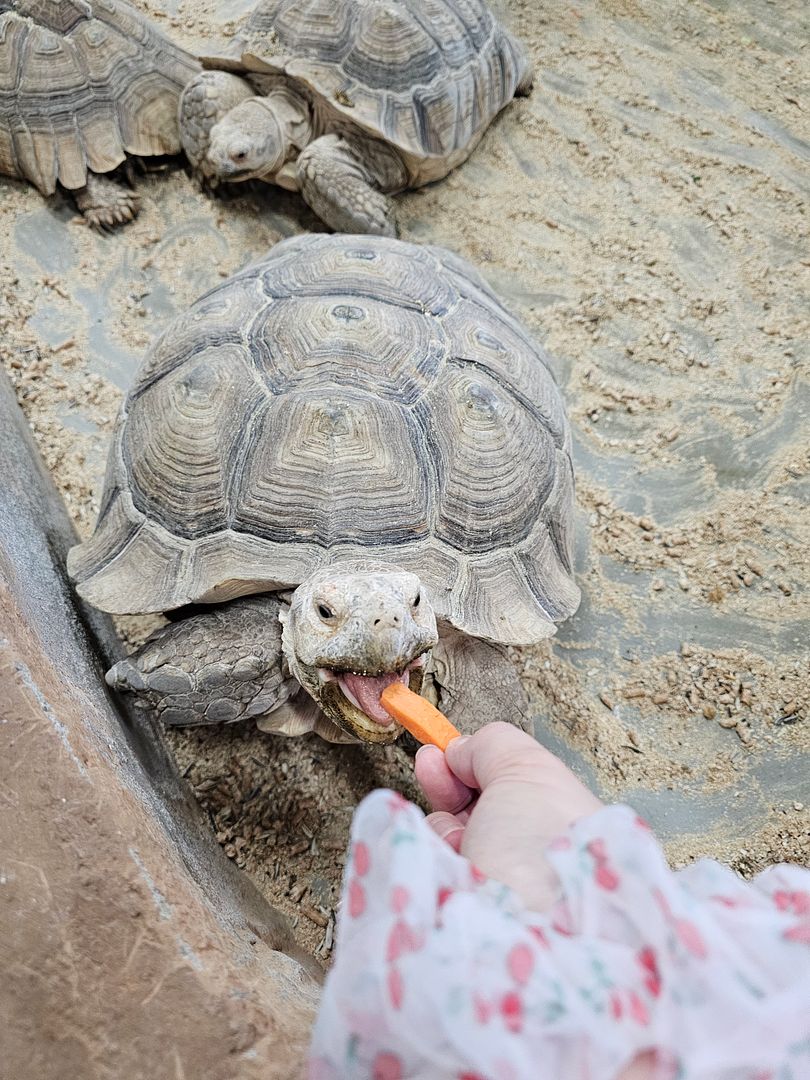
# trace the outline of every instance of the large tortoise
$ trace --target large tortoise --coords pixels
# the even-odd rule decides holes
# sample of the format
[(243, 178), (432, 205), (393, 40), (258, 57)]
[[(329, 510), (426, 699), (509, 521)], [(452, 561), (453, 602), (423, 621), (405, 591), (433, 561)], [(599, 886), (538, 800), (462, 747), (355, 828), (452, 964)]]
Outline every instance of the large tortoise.
[(519, 681), (502, 645), (535, 643), (547, 637), (579, 604), (571, 566), (573, 491), (570, 433), (548, 358), (467, 263), (443, 250), (382, 238), (320, 234), (285, 240), (257, 263), (218, 286), (172, 322), (152, 347), (121, 409), (111, 449), (99, 517), (93, 537), (70, 551), (68, 568), (82, 598), (111, 613), (173, 612), (174, 620), (108, 673), (109, 684), (134, 693), (169, 724), (200, 724), (256, 716), (265, 730), (390, 742), (400, 733), (378, 700), (384, 686), (398, 678), (429, 693), (464, 731), (496, 715), (520, 722), (525, 706)]
[(181, 101), (181, 132), (185, 153), (200, 176), (214, 182), (261, 178), (298, 192), (324, 222), (337, 231), (395, 235), (390, 194), (441, 179), (470, 155), (493, 119), (518, 94), (528, 94), (533, 80), (526, 49), (495, 18), (483, 0), (261, 0), (244, 31), (224, 55), (202, 57), (207, 70), (187, 86)]
[(0, 173), (31, 181), (45, 197), (53, 194), (59, 185), (70, 192), (88, 223), (104, 228), (129, 220), (138, 212), (137, 195), (105, 175), (124, 163), (128, 154), (143, 157), (180, 153), (177, 107), (182, 87), (201, 70), (198, 62), (171, 42), (123, 0), (0, 0)]

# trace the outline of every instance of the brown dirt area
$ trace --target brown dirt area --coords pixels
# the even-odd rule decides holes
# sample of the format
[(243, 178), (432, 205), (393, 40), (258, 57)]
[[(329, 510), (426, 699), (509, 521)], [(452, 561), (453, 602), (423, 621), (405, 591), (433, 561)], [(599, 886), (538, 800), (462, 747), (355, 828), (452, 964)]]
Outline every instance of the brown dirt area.
[[(534, 93), (505, 110), (468, 163), (440, 184), (398, 198), (402, 238), (442, 244), (470, 259), (556, 358), (574, 432), (578, 488), (578, 572), (584, 605), (552, 643), (514, 653), (538, 713), (536, 731), (607, 797), (628, 799), (652, 820), (677, 865), (704, 854), (723, 859), (747, 875), (779, 860), (807, 861), (810, 815), (807, 611), (810, 469), (807, 383), (810, 267), (806, 208), (810, 129), (806, 54), (807, 12), (800, 0), (547, 2), (511, 0), (505, 16), (530, 48), (537, 68)], [(109, 237), (91, 234), (61, 197), (45, 203), (33, 189), (5, 180), (0, 189), (0, 353), (44, 457), (82, 535), (88, 535), (98, 507), (108, 438), (121, 395), (152, 336), (201, 293), (288, 234), (321, 227), (295, 197), (266, 187), (212, 199), (200, 193), (180, 167), (142, 176), (143, 212), (133, 224)], [(276, 740), (246, 727), (170, 732), (171, 747), (227, 852), (296, 923), (300, 941), (328, 958), (340, 875), (352, 810), (363, 793), (384, 784), (415, 798), (408, 748), (331, 747), (316, 739)], [(186, 45), (212, 48), (237, 25), (233, 3), (142, 0), (135, 3)], [(124, 630), (133, 640), (144, 633), (144, 621), (127, 620)]]

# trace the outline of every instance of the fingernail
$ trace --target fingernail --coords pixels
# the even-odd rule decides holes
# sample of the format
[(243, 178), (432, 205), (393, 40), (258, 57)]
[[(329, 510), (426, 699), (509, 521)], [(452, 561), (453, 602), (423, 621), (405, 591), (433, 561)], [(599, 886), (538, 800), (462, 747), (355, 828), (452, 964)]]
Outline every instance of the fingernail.
[(456, 749), (461, 747), (471, 737), (464, 735), (460, 735), (450, 741), (445, 752), (448, 752), (452, 748)]

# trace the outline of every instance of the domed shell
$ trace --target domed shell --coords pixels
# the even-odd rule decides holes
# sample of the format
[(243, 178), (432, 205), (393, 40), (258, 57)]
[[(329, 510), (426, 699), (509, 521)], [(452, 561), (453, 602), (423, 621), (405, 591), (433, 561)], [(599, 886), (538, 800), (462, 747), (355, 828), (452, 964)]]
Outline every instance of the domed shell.
[(14, 0), (12, 7), (0, 0), (0, 173), (31, 181), (45, 196), (55, 192), (57, 181), (70, 190), (84, 187), (88, 171), (107, 173), (122, 163), (127, 154), (145, 156), (180, 153), (177, 113), (180, 91), (200, 68), (196, 60), (174, 45), (127, 4), (114, 0)]
[(300, 81), (336, 114), (397, 147), (420, 182), (440, 178), (468, 156), (496, 114), (510, 102), (530, 68), (525, 48), (499, 23), (482, 0), (262, 0), (227, 56), (203, 56), (204, 66), (242, 72), (283, 73)]
[(579, 594), (572, 578), (573, 478), (569, 428), (547, 358), (468, 264), (446, 251), (382, 238), (316, 234), (283, 241), (259, 262), (214, 289), (170, 325), (152, 347), (122, 407), (112, 445), (99, 520), (93, 537), (70, 552), (69, 569), (83, 597), (110, 613), (150, 612), (296, 586), (315, 569), (330, 563), (378, 561), (418, 573), (439, 616), (472, 635), (506, 643), (531, 643), (547, 636), (578, 606)]

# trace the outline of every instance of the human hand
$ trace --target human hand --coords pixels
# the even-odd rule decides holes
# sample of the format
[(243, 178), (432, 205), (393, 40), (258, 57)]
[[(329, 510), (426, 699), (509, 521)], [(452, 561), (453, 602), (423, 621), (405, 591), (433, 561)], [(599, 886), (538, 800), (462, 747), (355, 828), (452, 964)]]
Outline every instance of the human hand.
[(603, 806), (562, 762), (530, 736), (508, 724), (496, 721), (482, 728), (473, 735), (452, 740), (444, 753), (434, 746), (424, 745), (416, 755), (416, 777), (434, 811), (426, 819), (438, 835), (488, 875), (516, 890), (529, 910), (547, 911), (557, 896), (557, 878), (543, 855), (549, 842), (579, 819), (594, 812)]

